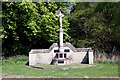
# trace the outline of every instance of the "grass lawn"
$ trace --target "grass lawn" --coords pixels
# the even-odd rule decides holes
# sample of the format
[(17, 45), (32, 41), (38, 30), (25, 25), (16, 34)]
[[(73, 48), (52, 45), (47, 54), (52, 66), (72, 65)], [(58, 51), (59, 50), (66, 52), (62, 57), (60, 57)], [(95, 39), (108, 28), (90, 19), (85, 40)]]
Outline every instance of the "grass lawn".
[[(8, 60), (4, 60), (2, 66), (2, 72), (3, 74), (16, 75), (20, 75), (28, 77), (35, 77), (46, 78), (50, 77), (59, 78), (63, 77), (66, 78), (82, 78), (86, 76), (89, 77), (99, 77), (97, 78), (102, 77), (118, 77), (118, 64), (116, 63), (96, 63), (92, 66), (88, 65), (74, 64), (65, 66), (61, 65), (39, 65), (39, 67), (49, 68), (53, 68), (51, 69), (46, 69), (48, 70), (34, 68), (30, 67), (26, 65), (24, 65), (28, 62), (26, 61), (16, 61)], [(72, 68), (70, 67), (74, 67), (77, 66), (77, 68)], [(65, 69), (63, 68), (68, 68), (69, 66), (69, 69)], [(56, 68), (58, 69), (55, 69)]]
[(0, 60), (0, 73), (2, 73), (2, 60)]

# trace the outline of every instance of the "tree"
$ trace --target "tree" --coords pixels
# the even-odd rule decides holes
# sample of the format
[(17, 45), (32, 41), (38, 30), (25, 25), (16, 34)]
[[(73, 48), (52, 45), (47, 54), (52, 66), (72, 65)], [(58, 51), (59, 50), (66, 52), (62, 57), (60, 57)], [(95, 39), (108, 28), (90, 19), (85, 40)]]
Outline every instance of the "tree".
[(118, 16), (120, 7), (119, 5), (120, 3), (77, 3), (77, 5), (73, 6), (73, 10), (71, 12), (71, 17), (69, 21), (70, 21), (70, 27), (72, 31), (70, 31), (70, 33), (74, 42), (73, 44), (79, 47), (91, 47), (95, 49), (98, 49), (105, 52), (110, 53), (113, 51), (114, 47), (118, 50), (120, 50), (119, 47), (119, 41), (120, 43), (119, 36), (120, 38), (119, 33), (119, 16), (120, 18), (119, 14)]
[(107, 50), (105, 51), (111, 52), (114, 50), (112, 49), (117, 49), (119, 51), (120, 50), (119, 46), (120, 48), (119, 42), (120, 44), (120, 33), (119, 32), (120, 28), (119, 25), (120, 27), (119, 20), (120, 16), (118, 14), (120, 13), (119, 9), (120, 11), (120, 2), (116, 3), (102, 3), (97, 6), (95, 10), (95, 12), (100, 13), (102, 16), (103, 20), (102, 20), (104, 23), (106, 27), (106, 31), (107, 29), (106, 33), (107, 35), (106, 36), (106, 40), (105, 38), (106, 42), (104, 44), (107, 48)]
[[(58, 37), (59, 23), (58, 19), (55, 15), (55, 11), (57, 11), (60, 7), (67, 12), (67, 7), (68, 3), (64, 3), (46, 2), (41, 2), (37, 3), (31, 2), (21, 2), (17, 3), (13, 2), (6, 2), (8, 3), (3, 3), (3, 21), (2, 19), (3, 27), (3, 48), (4, 56), (11, 56), (21, 54), (28, 55), (29, 51), (33, 48), (47, 48), (54, 42), (58, 42)], [(65, 35), (64, 41), (67, 41), (69, 37), (67, 33), (68, 27), (68, 15), (66, 15), (63, 19), (64, 36)]]

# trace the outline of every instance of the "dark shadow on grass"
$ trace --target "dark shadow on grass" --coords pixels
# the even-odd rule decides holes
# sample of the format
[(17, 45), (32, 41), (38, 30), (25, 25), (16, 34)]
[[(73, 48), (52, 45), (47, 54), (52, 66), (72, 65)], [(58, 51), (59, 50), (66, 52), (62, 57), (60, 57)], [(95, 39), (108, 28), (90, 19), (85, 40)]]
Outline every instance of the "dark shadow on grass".
[(45, 69), (41, 67), (32, 66), (29, 67), (40, 69)]
[(29, 60), (25, 65), (29, 66)]
[[(43, 69), (45, 68), (35, 66), (31, 66), (30, 67), (39, 69)], [(24, 65), (29, 66), (29, 61)]]

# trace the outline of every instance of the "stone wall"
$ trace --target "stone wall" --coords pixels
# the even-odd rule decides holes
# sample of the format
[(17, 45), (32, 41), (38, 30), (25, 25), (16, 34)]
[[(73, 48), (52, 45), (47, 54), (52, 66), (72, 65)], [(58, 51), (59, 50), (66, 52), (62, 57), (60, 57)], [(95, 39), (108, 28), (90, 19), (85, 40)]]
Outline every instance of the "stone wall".
[(52, 60), (53, 56), (52, 58), (52, 54), (48, 53), (42, 53), (44, 54), (40, 53), (39, 56), (38, 60), (39, 64), (50, 64)]
[(76, 52), (72, 54), (72, 63), (82, 63), (93, 64), (93, 52), (87, 52), (89, 53), (85, 52)]
[[(74, 63), (72, 64), (76, 63), (78, 64), (82, 63), (93, 64), (93, 51), (91, 50), (88, 49), (90, 48), (79, 48), (75, 49), (79, 51), (78, 52), (74, 52), (68, 47), (64, 47), (64, 49), (68, 49), (71, 51), (69, 52), (65, 52), (67, 55), (66, 59), (67, 58), (70, 60), (65, 60), (66, 65), (67, 64), (69, 64)], [(48, 49), (41, 49), (43, 50), (36, 49), (32, 49), (29, 53), (29, 65), (44, 64), (50, 64), (51, 63), (53, 58), (55, 57), (56, 53), (54, 53), (54, 50), (58, 50), (58, 47), (55, 47), (51, 49), (53, 50), (49, 51)]]
[(72, 54), (72, 63), (81, 63), (86, 55), (88, 53), (84, 52), (76, 52)]
[(29, 65), (43, 64), (50, 64), (52, 60), (52, 54), (48, 53), (39, 53), (35, 54), (29, 54)]
[(93, 58), (94, 60), (93, 52), (89, 52), (89, 64), (93, 64)]
[(32, 66), (36, 64), (37, 64), (37, 58), (36, 60), (37, 55), (35, 54), (29, 54), (29, 65)]

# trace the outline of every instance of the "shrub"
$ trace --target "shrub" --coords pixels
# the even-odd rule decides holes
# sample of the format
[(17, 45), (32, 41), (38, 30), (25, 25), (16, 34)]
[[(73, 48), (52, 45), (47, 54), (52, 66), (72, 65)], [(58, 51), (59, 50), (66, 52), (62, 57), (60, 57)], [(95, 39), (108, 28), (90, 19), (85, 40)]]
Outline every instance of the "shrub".
[(119, 64), (120, 62), (120, 61), (112, 60), (102, 60), (97, 63), (108, 64)]
[(15, 63), (20, 64), (25, 62), (28, 61), (28, 56), (22, 55), (18, 55), (16, 56), (8, 57), (3, 59), (3, 63), (10, 63), (14, 64)]

